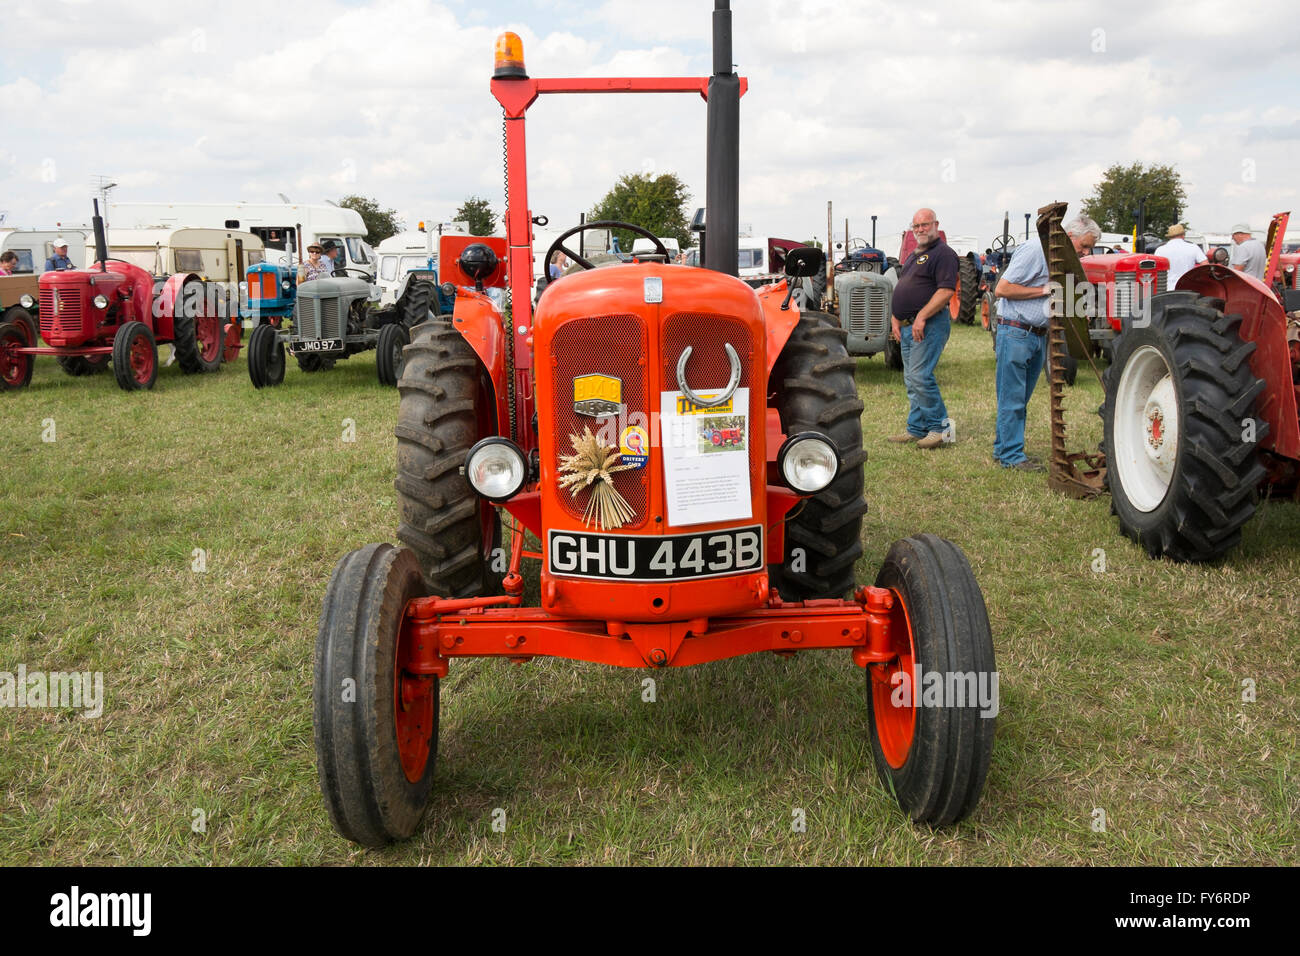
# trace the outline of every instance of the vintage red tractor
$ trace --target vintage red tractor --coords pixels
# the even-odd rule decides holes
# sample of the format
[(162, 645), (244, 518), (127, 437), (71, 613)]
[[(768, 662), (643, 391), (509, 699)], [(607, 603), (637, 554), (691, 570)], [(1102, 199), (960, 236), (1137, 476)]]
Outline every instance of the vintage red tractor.
[[(1255, 278), (1221, 264), (1207, 262), (1182, 275), (1174, 291), (1160, 289), (1158, 265), (1153, 284), (1156, 294), (1126, 310), (1121, 303), (1122, 331), (1112, 345), (1112, 361), (1105, 375), (1106, 400), (1102, 409), (1108, 485), (1121, 529), (1152, 556), (1197, 562), (1220, 558), (1240, 542), (1242, 526), (1254, 515), (1261, 494), (1300, 499), (1300, 322), (1287, 314), (1277, 291)], [(1269, 275), (1277, 274), (1280, 246), (1270, 231)], [(1285, 230), (1286, 215), (1274, 219), (1278, 239)], [(1152, 271), (1139, 262), (1138, 282)]]
[[(713, 15), (715, 73), (705, 78), (533, 79), (526, 75), (521, 40), (508, 32), (498, 39), (492, 92), (505, 111), (508, 175), (506, 272), (514, 301), (506, 317), (480, 284), (502, 266), (481, 243), (440, 261), (455, 296), (454, 313), (420, 325), (406, 351), (397, 432), (402, 547), (372, 543), (341, 558), (327, 586), (315, 649), (314, 722), (320, 784), (333, 825), (347, 838), (373, 847), (414, 833), (425, 809), (436, 763), (441, 680), (457, 657), (498, 657), (521, 663), (548, 655), (634, 668), (689, 666), (752, 653), (841, 648), (864, 670), (868, 719), (877, 772), (913, 820), (940, 826), (963, 818), (978, 804), (991, 758), (996, 708), (975, 687), (996, 686), (994, 652), (984, 600), (964, 553), (952, 542), (925, 533), (892, 544), (872, 585), (859, 585), (854, 567), (862, 552), (863, 481), (862, 410), (844, 332), (831, 317), (790, 305), (795, 284), (825, 268), (820, 250), (796, 249), (787, 257), (785, 282), (755, 290), (737, 278), (739, 101), (748, 83), (732, 72), (730, 9), (719, 0)], [(583, 269), (548, 284), (534, 304), (524, 113), (542, 95), (610, 92), (699, 94), (708, 102), (706, 270), (654, 260), (596, 268), (566, 243), (583, 225), (562, 234), (553, 244)], [(699, 438), (707, 414), (745, 422), (744, 450), (702, 453)], [(539, 607), (524, 607), (523, 559), (540, 561)], [(491, 556), (501, 542), (502, 511), (510, 527), (508, 572), (493, 574)], [(526, 550), (525, 531), (542, 543), (539, 551)], [(640, 226), (616, 224), (653, 240)]]
[(240, 330), (237, 316), (224, 317), (225, 300), (211, 295), (198, 274), (177, 274), (158, 279), (134, 264), (109, 258), (103, 223), (95, 202), (96, 261), (90, 269), (46, 272), (39, 279), (39, 332), (46, 345), (30, 343), (24, 329), (12, 323), (0, 324), (0, 385), (9, 390), (30, 384), (36, 355), (54, 356), (68, 375), (88, 375), (104, 370), (111, 359), (116, 382), (124, 390), (152, 388), (158, 371), (157, 344), (172, 343), (179, 366), (186, 373), (212, 371), (238, 355)]

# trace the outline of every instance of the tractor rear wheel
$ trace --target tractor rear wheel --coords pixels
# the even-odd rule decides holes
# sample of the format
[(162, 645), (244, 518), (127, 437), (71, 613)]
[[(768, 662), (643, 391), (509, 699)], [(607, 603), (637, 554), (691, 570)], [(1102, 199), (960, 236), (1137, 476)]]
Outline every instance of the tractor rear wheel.
[(953, 321), (969, 325), (974, 323), (979, 299), (979, 267), (970, 255), (959, 257), (959, 267), (957, 287), (949, 302), (950, 317)]
[[(222, 363), (224, 330), (222, 318), (215, 314), (208, 314), (208, 299), (202, 292), (202, 287), (199, 283), (189, 282), (184, 287), (174, 310), (174, 336), (173, 347), (177, 362), (185, 374), (216, 371)], [(198, 288), (197, 294), (191, 291)]]
[(407, 603), (426, 594), (418, 561), (408, 549), (374, 543), (345, 555), (335, 567), (325, 594), (315, 649), (313, 692), (314, 735), (320, 788), (333, 825), (346, 838), (373, 848), (413, 834), (427, 805), (436, 763), (440, 681), (436, 675), (416, 675), (406, 669), (416, 648), (402, 626)]
[(868, 506), (863, 494), (863, 465), (868, 456), (862, 445), (862, 402), (858, 396), (855, 378), (856, 361), (846, 353), (847, 332), (825, 313), (804, 312), (777, 360), (770, 380), (784, 433), (817, 432), (831, 437), (840, 453), (839, 473), (827, 489), (797, 504), (785, 521), (785, 551), (782, 564), (769, 566), (770, 582), (786, 601), (844, 597), (854, 586), (854, 563), (862, 555), (861, 525)]
[(10, 349), (28, 347), (29, 343), (26, 329), (15, 323), (7, 322), (0, 325), (0, 389), (6, 390), (24, 388), (30, 384), (34, 367), (34, 355), (13, 353)]
[(28, 344), (34, 347), (39, 344), (39, 332), (37, 320), (25, 309), (20, 305), (12, 305), (0, 318), (0, 324), (13, 323), (17, 324), (25, 330), (28, 336)]
[(1105, 373), (1104, 444), (1108, 463), (1107, 482), (1121, 530), (1154, 557), (1164, 556), (1177, 561), (1216, 560), (1240, 542), (1241, 528), (1256, 510), (1256, 491), (1267, 474), (1257, 458), (1258, 443), (1268, 434), (1268, 424), (1256, 418), (1255, 402), (1266, 383), (1252, 374), (1248, 360), (1257, 344), (1240, 339), (1241, 315), (1223, 315), (1223, 300), (1201, 297), (1192, 292), (1168, 292), (1152, 299), (1150, 325), (1139, 328), (1127, 324), (1113, 345), (1113, 361)]
[(448, 320), (432, 320), (415, 328), (397, 387), (401, 395), (395, 433), (398, 440), (396, 488), (400, 507), (399, 539), (415, 552), (423, 569), (430, 594), (451, 598), (486, 595), (493, 590), (491, 559), (501, 540), (500, 518), (492, 504), (478, 497), (460, 472), (468, 452), (478, 440), (497, 434), (496, 403), (488, 374), (471, 347)]
[(403, 349), (411, 342), (407, 327), (399, 323), (392, 323), (381, 328), (378, 336), (376, 365), (378, 378), (381, 384), (395, 387), (401, 375), (403, 363)]
[(156, 380), (158, 361), (156, 341), (152, 330), (142, 322), (130, 321), (119, 328), (114, 337), (112, 356), (112, 362), (115, 378), (120, 388), (127, 391), (152, 388)]
[(83, 356), (79, 355), (69, 356), (56, 356), (56, 361), (66, 374), (75, 377), (87, 376), (99, 373), (108, 367), (110, 356), (106, 354)]
[(431, 309), (436, 308), (436, 297), (433, 283), (428, 280), (411, 280), (397, 305), (398, 320), (409, 330), (431, 319)]
[(248, 368), (251, 381), (255, 388), (278, 385), (283, 381), (285, 369), (285, 358), (284, 347), (278, 338), (279, 329), (271, 325), (259, 325), (251, 334), (248, 351)]
[(966, 556), (956, 544), (934, 535), (924, 534), (894, 542), (877, 576), (875, 586), (890, 589), (895, 599), (890, 618), (890, 642), (897, 655), (892, 661), (867, 667), (866, 688), (873, 752), (879, 776), (914, 821), (942, 826), (964, 818), (979, 802), (991, 760), (998, 689), (991, 631), (982, 594)]

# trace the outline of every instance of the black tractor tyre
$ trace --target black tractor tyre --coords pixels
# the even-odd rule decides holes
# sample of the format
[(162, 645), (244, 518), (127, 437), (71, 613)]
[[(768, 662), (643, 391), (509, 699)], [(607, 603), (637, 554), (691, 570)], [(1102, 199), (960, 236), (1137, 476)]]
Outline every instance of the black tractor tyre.
[[(156, 381), (158, 362), (156, 341), (152, 331), (146, 324), (136, 321), (130, 321), (121, 326), (115, 334), (112, 349), (112, 363), (115, 379), (120, 388), (127, 391), (151, 389)], [(139, 361), (138, 366), (131, 360), (137, 357)]]
[[(220, 317), (215, 318), (217, 329), (215, 345), (210, 356), (205, 356), (202, 345), (197, 338), (197, 316), (189, 315), (187, 305), (193, 305), (193, 298), (183, 291), (173, 315), (173, 349), (177, 363), (185, 374), (191, 374), (216, 371), (221, 366), (224, 341), (224, 323)], [(206, 303), (206, 297), (200, 296), (200, 301)], [(186, 290), (194, 284), (187, 283)]]
[(28, 337), (28, 344), (34, 347), (39, 344), (39, 324), (35, 317), (20, 305), (12, 305), (0, 318), (0, 324), (13, 323), (23, 328)]
[[(1256, 417), (1256, 399), (1266, 384), (1252, 374), (1248, 360), (1257, 344), (1240, 339), (1241, 315), (1223, 313), (1224, 301), (1182, 291), (1162, 294), (1152, 300), (1150, 325), (1135, 328), (1128, 321), (1113, 345), (1113, 360), (1104, 375), (1105, 401), (1101, 408), (1108, 465), (1106, 481), (1122, 532), (1143, 547), (1151, 557), (1166, 557), (1176, 561), (1208, 561), (1220, 558), (1240, 542), (1242, 527), (1256, 511), (1258, 488), (1267, 475), (1256, 453), (1270, 426)], [(1172, 383), (1175, 446), (1169, 456), (1166, 401), (1159, 401), (1161, 374)]]
[(333, 369), (337, 359), (319, 354), (302, 353), (295, 356), (299, 369), (305, 373), (313, 373)]
[(108, 367), (110, 359), (108, 353), (90, 356), (56, 356), (56, 361), (66, 374), (76, 377), (93, 375), (103, 371)]
[[(11, 359), (0, 356), (0, 390), (13, 390), (27, 387), (31, 381), (34, 369), (34, 356), (29, 354), (13, 355)], [(28, 347), (27, 330), (17, 323), (6, 322), (0, 324), (0, 349), (6, 346), (21, 347)]]
[[(337, 564), (326, 589), (315, 648), (313, 691), (313, 720), (319, 784), (331, 821), (341, 835), (364, 846), (375, 847), (413, 835), (426, 808), (436, 766), (440, 684), (437, 675), (426, 678), (426, 692), (399, 712), (395, 687), (414, 676), (402, 671), (401, 624), (406, 603), (425, 594), (419, 563), (409, 550), (375, 543), (345, 555)], [(425, 757), (422, 769), (413, 761), (409, 775), (402, 759), (412, 751)], [(408, 740), (398, 741), (404, 731)]]
[(407, 327), (399, 323), (382, 326), (378, 338), (376, 363), (378, 379), (382, 385), (396, 386), (402, 372), (403, 360), (403, 350), (410, 341), (410, 336)]
[(404, 366), (397, 386), (401, 397), (395, 434), (398, 440), (396, 489), (399, 497), (400, 521), (397, 535), (419, 558), (430, 594), (448, 598), (483, 596), (495, 590), (492, 563), (501, 541), (500, 519), (495, 508), (475, 493), (461, 470), (469, 450), (477, 441), (496, 433), (493, 393), (486, 371), (467, 341), (445, 320), (432, 320), (416, 327), (404, 354)]
[(892, 332), (887, 332), (883, 354), (885, 368), (899, 371), (903, 370), (903, 362), (901, 350), (901, 343), (893, 337)]
[(285, 352), (283, 344), (278, 339), (279, 330), (272, 325), (264, 324), (254, 329), (249, 341), (248, 354), (248, 368), (251, 382), (255, 388), (260, 389), (264, 387), (279, 385), (283, 380), (285, 371)]
[[(873, 752), (879, 777), (914, 821), (940, 827), (966, 817), (979, 802), (990, 767), (998, 702), (994, 650), (986, 606), (968, 559), (956, 544), (928, 533), (894, 542), (876, 577), (875, 586), (892, 589), (902, 600), (906, 613), (892, 612), (890, 641), (901, 654), (892, 662), (867, 666), (866, 689)], [(936, 706), (924, 695), (930, 674), (938, 674), (955, 692)], [(954, 674), (961, 680), (961, 701), (957, 700)], [(909, 657), (912, 671), (906, 685), (899, 674), (906, 673)]]
[[(1073, 387), (1077, 379), (1078, 369), (1078, 360), (1068, 353), (1063, 356), (1062, 365), (1064, 376), (1064, 381), (1067, 386)], [(1050, 380), (1050, 356), (1046, 356), (1043, 365), (1043, 378)], [(1045, 349), (1051, 346), (1045, 344)]]
[(408, 285), (401, 299), (397, 304), (398, 320), (409, 330), (431, 319), (431, 310), (436, 309), (437, 300), (434, 285), (430, 280), (412, 280)]
[(798, 503), (786, 518), (783, 563), (769, 566), (770, 584), (787, 600), (842, 598), (854, 587), (854, 563), (862, 555), (861, 528), (868, 506), (863, 494), (866, 453), (862, 446), (862, 405), (854, 377), (857, 361), (846, 353), (847, 332), (828, 314), (804, 311), (776, 362), (770, 382), (785, 435), (814, 431), (831, 437), (839, 450), (840, 464), (837, 476), (825, 490)]
[(970, 326), (976, 321), (980, 294), (980, 279), (979, 268), (970, 254), (959, 258), (959, 285), (955, 294), (958, 298), (958, 306), (955, 315), (956, 321)]

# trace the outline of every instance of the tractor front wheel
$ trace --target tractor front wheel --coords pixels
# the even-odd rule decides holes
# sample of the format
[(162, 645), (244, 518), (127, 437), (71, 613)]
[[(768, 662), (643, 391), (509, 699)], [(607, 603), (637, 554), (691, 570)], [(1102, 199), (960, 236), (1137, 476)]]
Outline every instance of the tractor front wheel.
[(248, 353), (248, 368), (251, 381), (255, 388), (278, 385), (283, 381), (285, 369), (285, 360), (284, 347), (278, 337), (279, 330), (271, 325), (259, 325), (253, 332), (250, 338)]
[(112, 362), (115, 378), (120, 388), (127, 391), (153, 388), (158, 370), (158, 357), (155, 337), (151, 329), (143, 323), (131, 320), (119, 328), (114, 338), (112, 353)]
[(32, 377), (34, 365), (34, 355), (17, 353), (11, 350), (29, 346), (27, 330), (17, 323), (6, 322), (0, 325), (0, 388), (6, 390), (23, 388), (29, 385)]
[(384, 325), (380, 330), (377, 345), (377, 374), (381, 385), (396, 386), (402, 372), (403, 360), (403, 349), (411, 342), (407, 327), (399, 323)]
[(846, 353), (846, 331), (825, 313), (804, 312), (779, 356), (771, 378), (782, 427), (786, 435), (812, 431), (827, 435), (836, 443), (840, 456), (839, 474), (825, 490), (797, 504), (785, 523), (785, 552), (782, 564), (768, 567), (771, 583), (786, 601), (844, 597), (854, 585), (854, 564), (862, 552), (861, 525), (868, 506), (863, 494), (863, 465), (868, 456), (862, 446), (862, 402), (858, 396), (855, 378), (856, 361)]
[(1127, 324), (1113, 346), (1113, 361), (1105, 373), (1104, 444), (1108, 462), (1107, 481), (1121, 530), (1153, 556), (1181, 561), (1216, 560), (1240, 542), (1241, 528), (1256, 510), (1256, 492), (1267, 473), (1256, 457), (1259, 444), (1268, 433), (1268, 424), (1256, 417), (1256, 398), (1266, 385), (1251, 372), (1249, 360), (1257, 344), (1240, 340), (1241, 315), (1223, 315), (1224, 301), (1181, 291), (1153, 297), (1149, 324), (1139, 328)]
[(315, 650), (313, 693), (314, 734), (320, 787), (332, 823), (345, 838), (373, 848), (413, 834), (426, 807), (435, 769), (439, 710), (439, 680), (436, 675), (411, 672), (417, 649), (403, 622), (407, 603), (425, 595), (420, 564), (411, 550), (374, 543), (345, 555), (335, 567), (325, 594)]
[(449, 321), (434, 320), (415, 327), (398, 384), (400, 403), (395, 433), (398, 440), (396, 488), (400, 507), (399, 539), (417, 554), (431, 594), (452, 598), (487, 595), (493, 590), (492, 553), (501, 543), (500, 519), (494, 506), (475, 494), (461, 470), (469, 450), (480, 439), (497, 434), (496, 404), (488, 375), (471, 347)]
[(39, 333), (37, 320), (25, 309), (20, 305), (15, 305), (6, 310), (0, 320), (0, 324), (15, 323), (24, 329), (28, 337), (28, 344), (33, 347), (39, 345)]
[(914, 821), (940, 826), (962, 819), (978, 805), (991, 760), (998, 691), (992, 636), (983, 597), (966, 556), (956, 544), (934, 535), (925, 534), (894, 542), (874, 583), (893, 592), (894, 602), (890, 618), (891, 662), (867, 666), (866, 688), (875, 763), (882, 781)]

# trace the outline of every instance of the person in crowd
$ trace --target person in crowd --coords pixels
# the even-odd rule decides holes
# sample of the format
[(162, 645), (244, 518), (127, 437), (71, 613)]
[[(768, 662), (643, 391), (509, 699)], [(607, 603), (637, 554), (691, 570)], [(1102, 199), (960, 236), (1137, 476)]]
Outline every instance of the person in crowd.
[(43, 271), (61, 271), (73, 269), (74, 265), (68, 256), (68, 243), (66, 239), (59, 237), (52, 242), (53, 254), (46, 260)]
[[(1002, 467), (1026, 471), (1044, 471), (1041, 461), (1026, 455), (1024, 448), (1026, 411), (1044, 363), (1051, 294), (1048, 266), (1040, 241), (1021, 244), (1014, 252), (995, 289), (998, 308), (996, 347), (996, 389), (997, 409), (993, 460)], [(1092, 219), (1080, 215), (1065, 224), (1064, 228), (1079, 256), (1090, 254), (1101, 235), (1100, 227)]]
[(16, 253), (11, 250), (7, 250), (2, 254), (0, 254), (0, 276), (10, 276), (15, 274), (18, 264), (18, 257)]
[(321, 244), (313, 243), (308, 246), (308, 259), (300, 265), (298, 279), (300, 283), (331, 276), (333, 272), (332, 260), (323, 258), (323, 248)]
[(1177, 222), (1167, 229), (1167, 241), (1155, 249), (1154, 255), (1167, 257), (1170, 262), (1167, 280), (1167, 288), (1171, 290), (1175, 288), (1179, 279), (1194, 267), (1207, 261), (1205, 253), (1196, 245), (1185, 239), (1185, 227)]
[(1253, 237), (1249, 224), (1239, 223), (1232, 228), (1232, 239), (1235, 245), (1232, 249), (1229, 263), (1231, 267), (1263, 281), (1267, 262), (1267, 254), (1263, 243)]
[(905, 431), (888, 439), (897, 443), (916, 442), (919, 448), (934, 449), (944, 443), (951, 424), (935, 375), (935, 370), (951, 331), (948, 301), (956, 290), (959, 265), (958, 256), (941, 237), (937, 217), (933, 210), (923, 207), (913, 216), (911, 228), (917, 245), (904, 262), (892, 298), (891, 336), (899, 342), (909, 403), (909, 414)]

